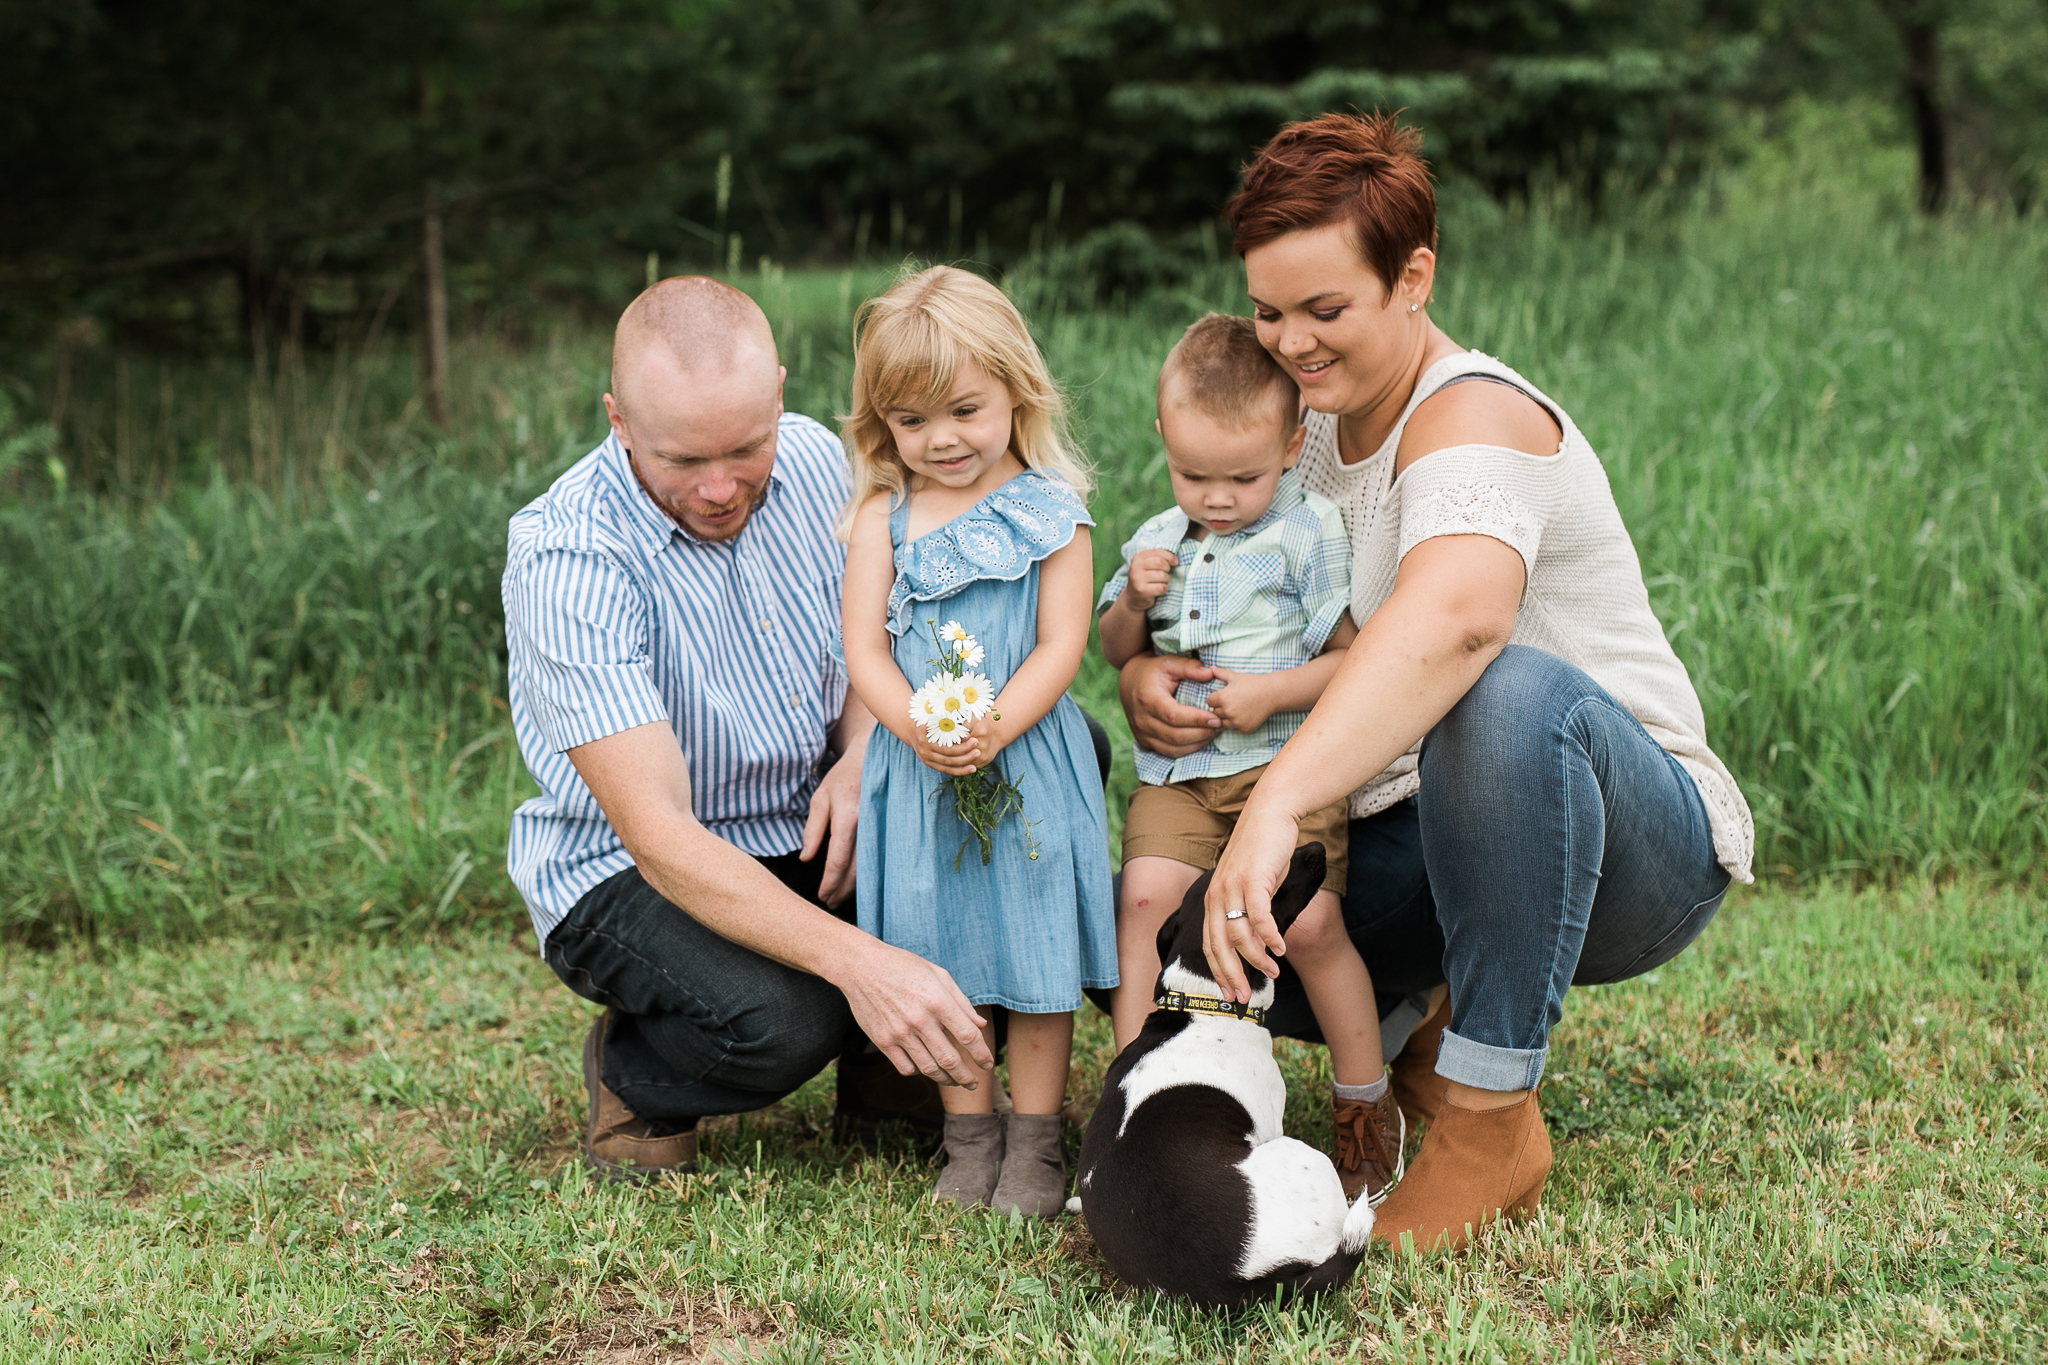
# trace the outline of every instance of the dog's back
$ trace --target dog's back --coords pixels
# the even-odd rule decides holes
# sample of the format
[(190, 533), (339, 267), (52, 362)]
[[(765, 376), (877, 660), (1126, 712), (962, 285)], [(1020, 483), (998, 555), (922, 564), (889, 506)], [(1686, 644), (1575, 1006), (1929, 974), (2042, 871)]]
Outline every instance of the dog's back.
[(1242, 1101), (1214, 1085), (1179, 1084), (1144, 1095), (1127, 1117), (1124, 1081), (1141, 1060), (1182, 1032), (1190, 1021), (1185, 1014), (1159, 1013), (1116, 1061), (1106, 1078), (1103, 1096), (1085, 1130), (1080, 1162), (1082, 1202), (1094, 1240), (1108, 1263), (1128, 1282), (1222, 1308), (1266, 1299), (1322, 1292), (1345, 1284), (1361, 1258), (1343, 1250), (1323, 1261), (1290, 1260), (1250, 1279), (1242, 1275), (1260, 1221), (1253, 1181), (1244, 1168), (1254, 1152), (1254, 1119)]
[[(1233, 1019), (1162, 1009), (1113, 1063), (1083, 1138), (1079, 1199), (1104, 1260), (1128, 1282), (1219, 1307), (1320, 1293), (1346, 1283), (1359, 1262), (1373, 1216), (1363, 1200), (1348, 1210), (1329, 1158), (1279, 1133), (1284, 1090), (1264, 1028)], [(1204, 876), (1160, 933), (1162, 983), (1193, 992), (1216, 989), (1199, 954)], [(1306, 903), (1323, 876), (1322, 849), (1301, 849), (1274, 906), (1283, 931)]]

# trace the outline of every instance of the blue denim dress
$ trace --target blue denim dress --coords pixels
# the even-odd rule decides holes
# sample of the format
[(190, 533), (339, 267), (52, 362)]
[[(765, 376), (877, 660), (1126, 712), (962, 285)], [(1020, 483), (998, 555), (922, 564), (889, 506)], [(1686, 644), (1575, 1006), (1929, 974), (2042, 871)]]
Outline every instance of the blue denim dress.
[[(1038, 857), (1027, 856), (1024, 828), (1013, 814), (995, 830), (992, 861), (985, 867), (938, 774), (921, 764), (907, 745), (879, 725), (865, 755), (857, 843), (858, 920), (862, 929), (945, 968), (973, 1004), (997, 1004), (1025, 1013), (1057, 1013), (1079, 1008), (1082, 988), (1117, 984), (1114, 924), (1103, 790), (1090, 737), (1076, 703), (1064, 695), (1045, 717), (1001, 752), (998, 764), (1021, 791)], [(953, 521), (907, 541), (908, 499), (889, 518), (897, 577), (887, 605), (895, 660), (914, 689), (937, 671), (930, 622), (958, 621), (986, 649), (981, 670), (999, 692), (1036, 645), (1040, 562), (1092, 522), (1080, 497), (1056, 478), (1029, 470), (1003, 485)]]

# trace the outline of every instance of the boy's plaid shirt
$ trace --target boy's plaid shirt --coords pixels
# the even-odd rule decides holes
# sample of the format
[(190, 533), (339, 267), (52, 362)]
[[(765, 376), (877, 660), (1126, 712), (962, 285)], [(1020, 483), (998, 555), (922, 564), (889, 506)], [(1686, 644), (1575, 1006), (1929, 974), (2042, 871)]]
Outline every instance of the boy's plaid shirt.
[[(1303, 489), (1292, 469), (1281, 476), (1271, 508), (1254, 523), (1228, 536), (1192, 539), (1189, 518), (1176, 506), (1148, 520), (1122, 548), (1123, 564), (1098, 598), (1098, 615), (1123, 595), (1133, 555), (1146, 549), (1165, 548), (1179, 557), (1167, 590), (1148, 612), (1154, 650), (1162, 654), (1193, 654), (1205, 665), (1250, 673), (1269, 673), (1306, 664), (1318, 655), (1350, 603), (1350, 543), (1335, 503)], [(1137, 774), (1144, 783), (1159, 785), (1195, 778), (1229, 776), (1267, 763), (1306, 718), (1306, 711), (1277, 713), (1251, 734), (1225, 730), (1206, 747), (1175, 761), (1139, 748), (1135, 751)], [(1224, 683), (1182, 683), (1176, 695), (1183, 704), (1206, 707), (1206, 698)]]

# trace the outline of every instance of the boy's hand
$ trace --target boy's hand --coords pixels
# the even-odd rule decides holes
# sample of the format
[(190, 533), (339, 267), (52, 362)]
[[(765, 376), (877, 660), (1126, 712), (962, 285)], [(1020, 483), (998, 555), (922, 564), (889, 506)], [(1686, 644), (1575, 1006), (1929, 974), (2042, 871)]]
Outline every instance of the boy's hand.
[(1134, 554), (1128, 571), (1126, 589), (1117, 601), (1127, 609), (1143, 614), (1168, 590), (1171, 573), (1179, 566), (1178, 557), (1174, 552), (1162, 549), (1147, 549)]
[(1235, 670), (1218, 667), (1211, 671), (1226, 685), (1207, 695), (1206, 704), (1229, 728), (1241, 733), (1252, 733), (1270, 718), (1275, 709), (1263, 675), (1241, 673)]

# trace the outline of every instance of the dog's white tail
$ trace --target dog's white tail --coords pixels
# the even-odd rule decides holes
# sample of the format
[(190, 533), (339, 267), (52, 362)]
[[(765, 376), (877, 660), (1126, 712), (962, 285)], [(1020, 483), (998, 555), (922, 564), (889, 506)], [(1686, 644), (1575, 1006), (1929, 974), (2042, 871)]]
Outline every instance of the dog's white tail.
[(1355, 1255), (1363, 1252), (1368, 1242), (1376, 1220), (1376, 1215), (1367, 1195), (1362, 1192), (1349, 1210), (1343, 1223), (1340, 1238), (1340, 1246), (1345, 1253)]

